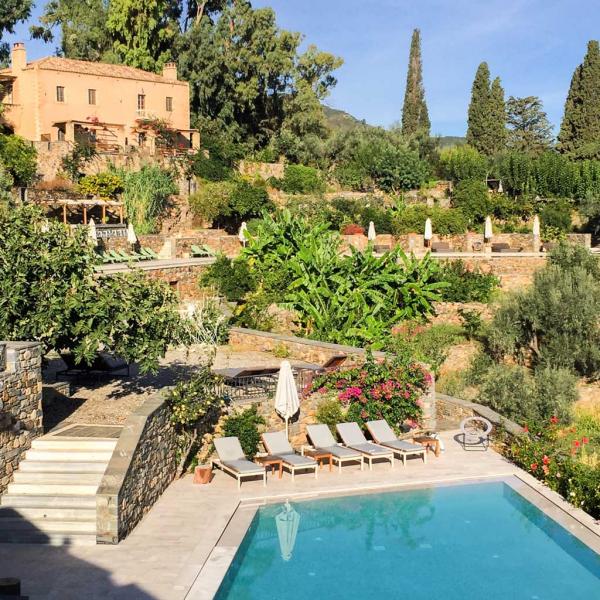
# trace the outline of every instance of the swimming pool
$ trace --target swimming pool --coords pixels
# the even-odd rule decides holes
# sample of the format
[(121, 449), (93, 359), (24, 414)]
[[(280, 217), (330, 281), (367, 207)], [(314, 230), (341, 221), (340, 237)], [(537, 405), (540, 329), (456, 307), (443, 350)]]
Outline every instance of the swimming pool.
[(313, 600), (330, 599), (359, 600), (402, 598), (413, 600), (521, 600), (572, 600), (600, 598), (600, 557), (503, 481), (297, 502), (265, 506), (258, 510), (216, 596), (218, 600)]

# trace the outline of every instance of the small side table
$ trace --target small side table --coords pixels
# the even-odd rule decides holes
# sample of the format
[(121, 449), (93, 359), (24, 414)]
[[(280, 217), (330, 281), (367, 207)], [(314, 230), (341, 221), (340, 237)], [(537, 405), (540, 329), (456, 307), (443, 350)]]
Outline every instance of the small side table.
[(439, 457), (440, 453), (440, 444), (438, 439), (426, 436), (418, 436), (412, 439), (414, 442), (423, 445), (427, 450), (432, 449), (436, 457)]
[(329, 467), (329, 471), (332, 472), (332, 454), (328, 452), (321, 451), (313, 449), (314, 450), (307, 449), (302, 453), (306, 456), (310, 457), (314, 459), (318, 462), (320, 468), (322, 468), (324, 460), (328, 460)]
[(268, 471), (270, 467), (272, 473), (274, 473), (276, 468), (280, 469), (279, 470), (279, 479), (283, 478), (282, 477), (283, 471), (283, 461), (278, 457), (270, 455), (259, 457), (258, 456), (255, 460), (257, 463), (263, 465), (266, 469)]

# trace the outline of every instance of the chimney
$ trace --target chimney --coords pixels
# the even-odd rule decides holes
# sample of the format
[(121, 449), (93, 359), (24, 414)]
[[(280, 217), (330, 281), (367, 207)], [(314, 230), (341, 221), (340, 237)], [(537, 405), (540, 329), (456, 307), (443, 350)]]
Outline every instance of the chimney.
[(177, 79), (177, 66), (175, 62), (166, 62), (163, 68), (163, 77), (166, 79), (176, 81)]
[(17, 74), (26, 67), (27, 63), (26, 51), (24, 43), (18, 42), (13, 44), (11, 55), (11, 59), (12, 73), (16, 75)]

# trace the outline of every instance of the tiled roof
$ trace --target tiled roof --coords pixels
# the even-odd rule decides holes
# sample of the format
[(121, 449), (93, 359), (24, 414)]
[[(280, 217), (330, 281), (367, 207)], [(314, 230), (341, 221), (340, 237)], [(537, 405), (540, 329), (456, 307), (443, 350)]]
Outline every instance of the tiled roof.
[[(175, 84), (186, 85), (186, 82), (168, 79), (158, 74), (123, 65), (93, 62), (57, 57), (46, 57), (27, 64), (27, 69), (37, 67), (41, 69), (84, 74), (89, 75), (122, 78), (161, 83), (171, 83)], [(4, 71), (10, 71), (10, 68)]]

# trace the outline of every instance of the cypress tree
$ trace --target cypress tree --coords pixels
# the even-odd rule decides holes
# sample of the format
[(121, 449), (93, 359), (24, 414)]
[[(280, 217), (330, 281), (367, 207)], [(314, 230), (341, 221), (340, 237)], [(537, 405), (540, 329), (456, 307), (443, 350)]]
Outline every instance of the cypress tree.
[(467, 143), (481, 152), (484, 152), (484, 141), (488, 124), (488, 110), (490, 98), (490, 73), (489, 68), (486, 62), (482, 62), (478, 67), (472, 87), (471, 100), (468, 111), (468, 116)]
[(410, 50), (408, 70), (402, 117), (402, 134), (406, 136), (412, 136), (418, 133), (427, 135), (428, 136), (430, 132), (430, 120), (428, 114), (422, 77), (422, 64), (420, 44), (420, 30), (416, 28), (413, 32)]
[(600, 156), (600, 44), (595, 40), (588, 42), (586, 55), (582, 64), (575, 69), (566, 101), (564, 115), (559, 135), (559, 148), (562, 152), (569, 153), (575, 157), (590, 158)]
[(504, 90), (501, 85), (500, 78), (496, 77), (492, 83), (490, 94), (489, 115), (489, 122), (488, 139), (487, 143), (490, 155), (496, 154), (504, 149), (506, 145), (507, 137), (506, 120), (507, 120), (505, 100), (504, 99)]
[(482, 62), (479, 66), (476, 73), (472, 88), (471, 100), (468, 111), (467, 143), (483, 154), (491, 156), (503, 149), (506, 143), (506, 114), (504, 98), (504, 91), (500, 83), (500, 79), (496, 78), (490, 84), (490, 71), (486, 62)]

